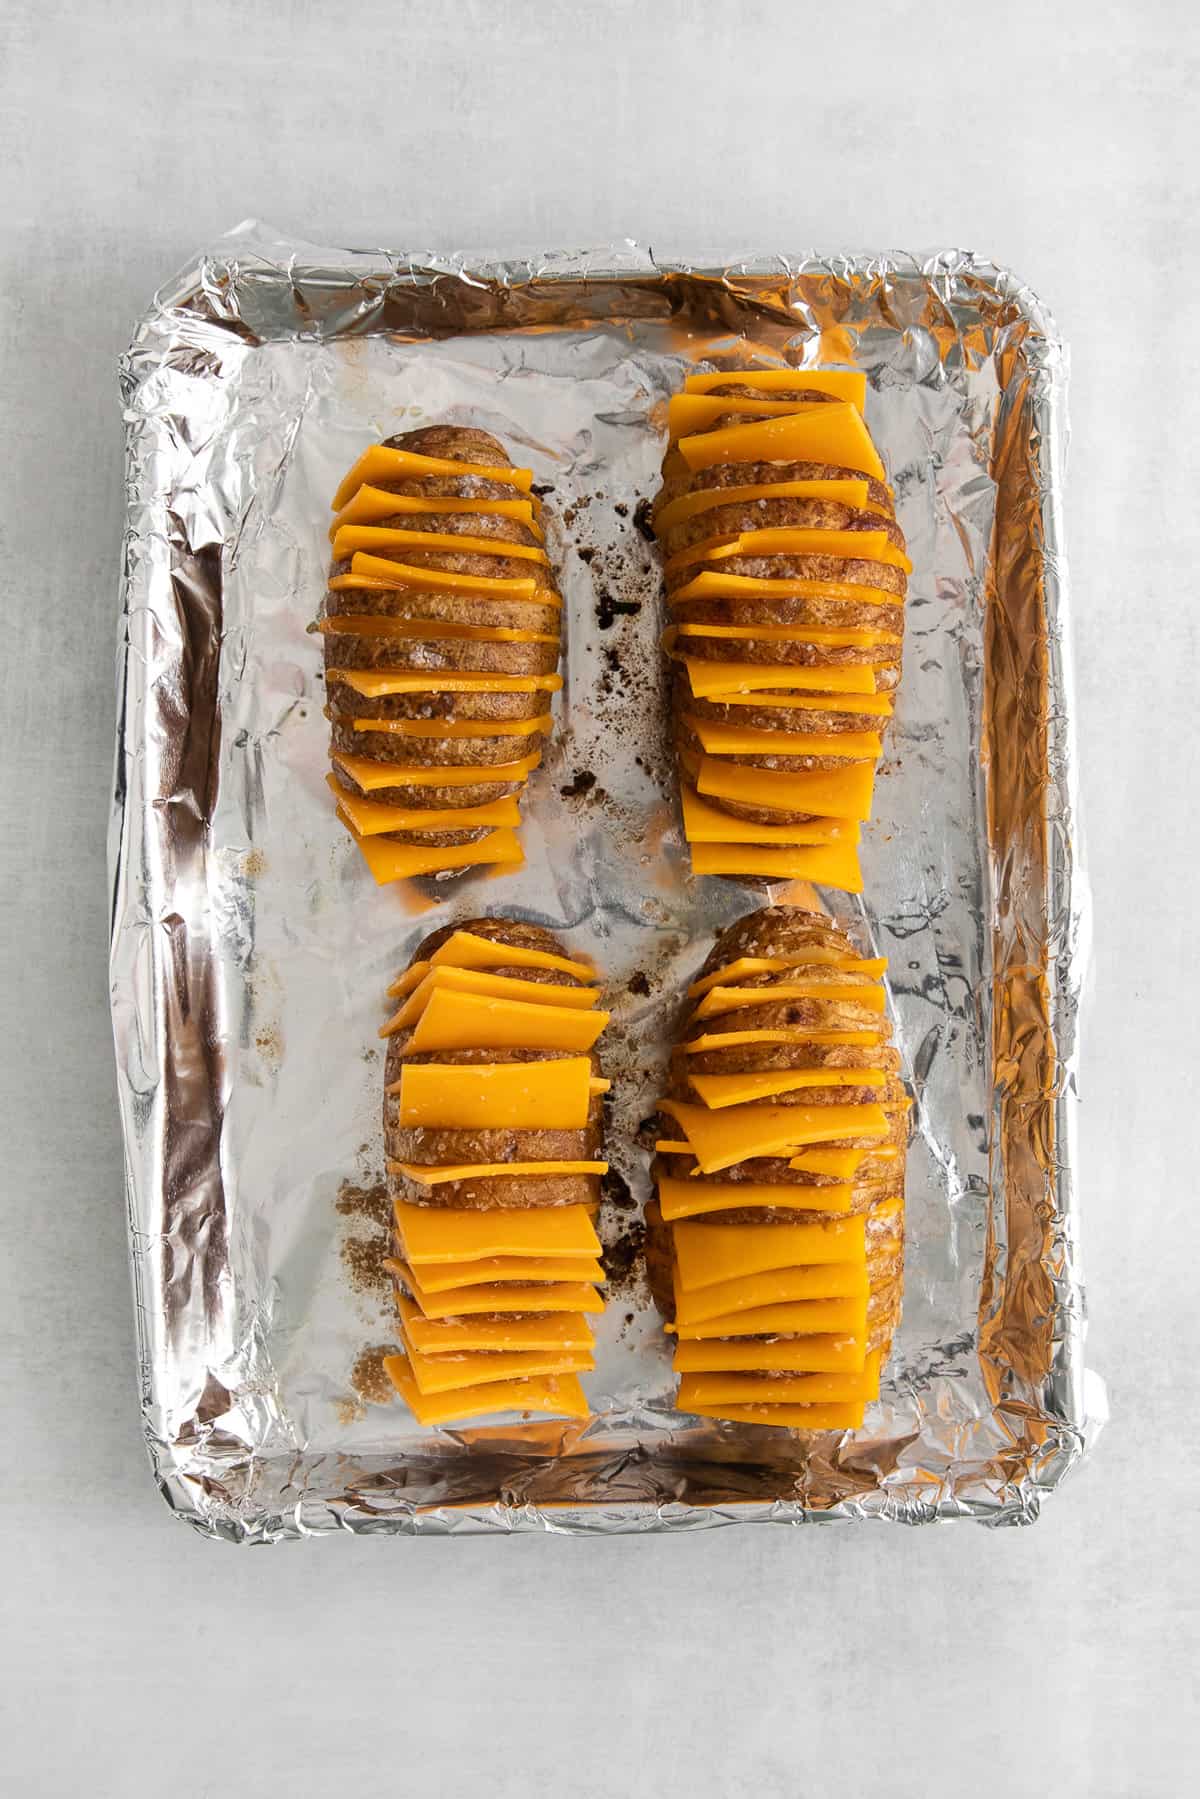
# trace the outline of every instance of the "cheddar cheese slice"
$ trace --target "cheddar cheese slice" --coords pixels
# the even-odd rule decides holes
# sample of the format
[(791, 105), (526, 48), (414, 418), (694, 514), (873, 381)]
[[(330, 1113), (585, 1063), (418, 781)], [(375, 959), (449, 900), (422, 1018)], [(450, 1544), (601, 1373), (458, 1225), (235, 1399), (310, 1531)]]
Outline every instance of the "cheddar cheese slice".
[[(732, 384), (741, 387), (751, 387), (767, 395), (780, 392), (791, 393), (802, 390), (831, 395), (854, 406), (860, 414), (864, 412), (866, 393), (866, 374), (860, 371), (845, 369), (815, 369), (786, 367), (766, 369), (735, 369), (723, 371), (693, 373), (685, 379), (684, 393), (708, 394), (717, 388)], [(726, 408), (740, 404), (738, 397), (726, 396)]]
[(808, 1088), (829, 1088), (852, 1087), (882, 1088), (888, 1079), (882, 1070), (866, 1068), (833, 1068), (823, 1067), (731, 1074), (692, 1074), (691, 1085), (707, 1107), (718, 1110), (772, 1097), (778, 1094)]
[(412, 565), (358, 551), (351, 558), (351, 575), (374, 575), (378, 580), (398, 589), (410, 588), (496, 596), (517, 600), (535, 600), (545, 604), (562, 604), (553, 589), (541, 587), (531, 578), (464, 575), (437, 568)]
[(543, 1316), (452, 1321), (426, 1319), (415, 1302), (402, 1293), (396, 1303), (404, 1328), (405, 1339), (419, 1352), (428, 1356), (498, 1351), (539, 1352), (569, 1350), (591, 1352), (594, 1345), (592, 1329), (583, 1313), (559, 1313)]
[(409, 1051), (420, 1052), (474, 1048), (521, 1048), (569, 1051), (590, 1051), (610, 1018), (607, 1012), (584, 1010), (453, 991), (443, 986), (432, 991), (407, 1047)]
[(718, 755), (842, 758), (852, 759), (875, 758), (881, 754), (882, 744), (878, 734), (870, 731), (850, 731), (827, 733), (807, 733), (731, 725), (684, 713), (684, 722), (694, 731), (706, 753)]
[[(874, 669), (863, 664), (844, 665), (842, 669), (816, 667), (810, 668), (800, 664), (772, 664), (682, 657), (694, 698), (716, 700), (721, 703), (777, 707), (792, 705), (789, 690), (809, 692), (859, 691), (871, 695), (875, 685)], [(853, 674), (853, 681), (831, 680), (832, 675)]]
[(814, 945), (801, 954), (765, 957), (740, 957), (694, 982), (687, 990), (690, 997), (698, 997), (715, 986), (734, 986), (736, 979), (746, 974), (782, 971), (791, 968), (826, 967), (844, 972), (877, 977), (887, 970), (887, 958), (864, 959), (845, 955), (841, 951)]
[(434, 1291), (423, 1287), (413, 1271), (401, 1262), (389, 1264), (413, 1294), (426, 1317), (440, 1319), (482, 1314), (525, 1315), (565, 1311), (595, 1314), (604, 1311), (604, 1302), (593, 1285), (579, 1282), (512, 1283), (499, 1288), (484, 1283)]
[(823, 1143), (849, 1137), (887, 1137), (889, 1127), (883, 1109), (876, 1105), (746, 1106), (715, 1113), (703, 1106), (663, 1099), (659, 1109), (674, 1119), (681, 1127), (703, 1174), (716, 1173), (756, 1156), (774, 1156), (815, 1143)]
[(707, 1033), (686, 1042), (680, 1046), (686, 1054), (703, 1053), (724, 1048), (761, 1044), (797, 1044), (806, 1043), (828, 1045), (842, 1043), (865, 1047), (879, 1046), (884, 1040), (881, 1033), (869, 1031), (813, 1031), (785, 1028), (780, 1030), (753, 1030)]
[(719, 563), (737, 558), (784, 556), (800, 557), (821, 556), (877, 562), (911, 572), (912, 565), (906, 554), (893, 545), (884, 531), (853, 531), (824, 528), (769, 527), (725, 536), (716, 536), (688, 546), (667, 559), (664, 566), (667, 574), (672, 575), (701, 563)]
[(405, 1339), (410, 1373), (420, 1393), (425, 1397), (505, 1380), (579, 1372), (594, 1367), (594, 1357), (590, 1352), (569, 1349), (456, 1354), (424, 1355)]
[(678, 1373), (774, 1371), (796, 1373), (806, 1372), (861, 1371), (865, 1364), (865, 1349), (863, 1339), (845, 1335), (815, 1334), (772, 1343), (718, 1340), (678, 1343), (672, 1364)]
[(455, 830), (482, 827), (516, 827), (520, 822), (519, 804), (514, 797), (505, 798), (474, 808), (421, 809), (393, 805), (370, 800), (346, 789), (332, 773), (325, 778), (343, 813), (355, 830), (364, 837), (390, 832)]
[(532, 499), (479, 499), (454, 496), (399, 494), (364, 484), (338, 512), (329, 528), (329, 538), (333, 539), (341, 527), (354, 524), (373, 524), (392, 516), (449, 515), (481, 515), (505, 518), (522, 525), (541, 539), (542, 531), (534, 509), (536, 502)]
[(499, 1177), (519, 1177), (526, 1180), (569, 1174), (593, 1175), (600, 1176), (608, 1172), (609, 1165), (606, 1161), (571, 1160), (550, 1160), (542, 1162), (521, 1161), (487, 1164), (429, 1164), (388, 1161), (387, 1172), (396, 1172), (417, 1184), (433, 1187), (440, 1184), (464, 1181), (469, 1182)]
[(885, 480), (885, 470), (859, 411), (849, 403), (814, 404), (807, 410), (791, 411), (782, 417), (764, 419), (679, 438), (678, 449), (692, 471), (721, 463), (820, 462)]
[(422, 971), (416, 983), (394, 983), (388, 991), (392, 997), (405, 997), (405, 1004), (380, 1032), (385, 1036), (416, 1021), (434, 993), (443, 989), (453, 993), (481, 995), (567, 1009), (588, 1010), (601, 995), (597, 987), (570, 987), (495, 974), (484, 969), (462, 968), (449, 964), (421, 964)]
[(493, 1291), (494, 1301), (491, 1310), (501, 1312), (509, 1311), (506, 1289), (508, 1284), (517, 1285), (540, 1281), (572, 1283), (603, 1283), (602, 1263), (597, 1259), (583, 1256), (546, 1258), (537, 1253), (524, 1256), (503, 1256), (423, 1265), (419, 1270), (423, 1299), (452, 1290), (487, 1287)]
[[(830, 1263), (761, 1272), (724, 1281), (690, 1292), (676, 1288), (676, 1326), (688, 1326), (757, 1310), (818, 1299), (853, 1298), (865, 1303), (869, 1290), (869, 1280), (864, 1260)], [(749, 1334), (741, 1326), (731, 1334)]]
[(683, 1221), (673, 1227), (677, 1288), (684, 1293), (760, 1272), (832, 1262), (863, 1260), (865, 1253), (865, 1230), (863, 1217), (856, 1215), (825, 1222), (765, 1226), (755, 1225), (725, 1226)]
[(424, 1283), (426, 1266), (501, 1257), (577, 1258), (598, 1256), (600, 1244), (591, 1220), (583, 1206), (545, 1208), (477, 1210), (414, 1205), (399, 1199), (394, 1202), (395, 1223), (405, 1252), (405, 1261)]
[(423, 1395), (408, 1370), (406, 1356), (384, 1357), (384, 1369), (404, 1401), (422, 1426), (435, 1426), (499, 1412), (518, 1411), (586, 1419), (589, 1410), (584, 1393), (576, 1375), (513, 1379), (464, 1388), (437, 1397)]
[(728, 1402), (751, 1404), (782, 1404), (801, 1405), (875, 1400), (879, 1395), (880, 1357), (878, 1350), (867, 1354), (862, 1371), (792, 1375), (773, 1380), (760, 1376), (730, 1373), (684, 1375), (680, 1381), (679, 1401), (684, 1410), (685, 1398), (703, 1403)]
[(865, 1413), (864, 1403), (854, 1402), (839, 1405), (733, 1404), (697, 1402), (687, 1407), (693, 1414), (736, 1423), (766, 1425), (799, 1432), (838, 1431), (861, 1429)]
[(488, 836), (476, 842), (438, 848), (409, 845), (383, 838), (364, 836), (357, 831), (344, 808), (339, 805), (338, 816), (359, 849), (375, 882), (382, 886), (401, 879), (442, 872), (448, 869), (496, 864), (519, 864), (524, 858), (518, 839), (511, 829), (493, 829)]
[(332, 510), (339, 511), (363, 485), (383, 480), (411, 479), (430, 475), (479, 478), (515, 488), (528, 495), (532, 484), (532, 470), (472, 463), (431, 457), (374, 444), (362, 454), (341, 482), (332, 500)]
[(904, 596), (888, 590), (851, 582), (805, 577), (754, 577), (716, 570), (706, 569), (668, 595), (671, 606), (701, 599), (735, 598), (766, 602), (776, 599), (811, 599), (902, 609), (904, 605)]
[(399, 1083), (399, 1125), (405, 1129), (522, 1129), (577, 1130), (585, 1127), (594, 1085), (589, 1057), (577, 1056), (548, 1061), (484, 1064), (404, 1064)]
[[(452, 673), (432, 672), (421, 670), (397, 670), (388, 672), (376, 685), (376, 697), (381, 694), (405, 694), (422, 692), (481, 693), (529, 693), (558, 692), (562, 685), (562, 676), (555, 674), (520, 676), (457, 671)], [(361, 730), (387, 729), (386, 723), (380, 724), (370, 720), (355, 719), (355, 728)]]
[[(887, 693), (839, 694), (805, 692), (788, 694), (781, 704), (798, 715), (788, 724), (801, 731), (807, 722), (803, 716), (805, 712), (827, 712), (857, 716), (863, 719), (890, 717), (893, 711), (893, 700)], [(722, 703), (755, 706), (766, 704), (773, 710), (776, 703), (761, 694), (753, 697), (743, 694), (729, 699), (722, 697)], [(871, 728), (865, 724), (859, 728)]]
[(868, 1149), (808, 1149), (789, 1159), (789, 1168), (795, 1171), (827, 1176), (837, 1180), (851, 1180), (863, 1161), (872, 1156), (895, 1159), (899, 1152), (893, 1148), (879, 1145)]
[(824, 1332), (862, 1336), (866, 1331), (866, 1296), (853, 1298), (814, 1299), (724, 1314), (704, 1322), (666, 1327), (681, 1341), (710, 1341), (714, 1339), (759, 1336), (782, 1337)]
[(856, 510), (876, 510), (869, 497), (868, 481), (848, 478), (814, 479), (696, 490), (679, 496), (661, 505), (654, 514), (653, 522), (656, 533), (660, 536), (693, 517), (726, 505), (742, 506), (753, 502), (792, 499), (815, 499), (840, 504)]
[(685, 837), (689, 843), (751, 843), (762, 846), (808, 846), (842, 843), (857, 843), (861, 832), (857, 822), (837, 819), (816, 819), (804, 824), (771, 826), (740, 819), (710, 804), (690, 785), (681, 782), (681, 799)]
[(729, 845), (702, 843), (694, 847), (691, 859), (693, 873), (697, 875), (723, 875), (761, 877), (771, 880), (803, 880), (851, 893), (861, 893), (863, 885), (857, 850), (853, 845), (788, 849), (739, 844)]
[(546, 552), (540, 547), (514, 543), (494, 537), (350, 524), (338, 529), (333, 540), (333, 557), (340, 560), (353, 556), (355, 552), (391, 549), (492, 556), (546, 565), (549, 561)]
[(549, 969), (573, 975), (588, 982), (594, 978), (594, 970), (588, 962), (570, 959), (550, 953), (491, 940), (467, 931), (458, 930), (430, 957), (434, 965), (449, 964), (463, 968), (484, 968), (498, 966), (522, 966)]
[(728, 764), (706, 755), (700, 759), (695, 783), (701, 795), (727, 799), (765, 809), (811, 813), (819, 816), (865, 821), (870, 815), (874, 781), (874, 763), (866, 761), (832, 770), (815, 770), (786, 773)]
[(349, 755), (334, 748), (330, 758), (366, 793), (388, 788), (414, 786), (457, 786), (520, 782), (540, 763), (540, 752), (529, 754), (511, 763), (464, 766), (434, 766), (398, 764)]
[(815, 1211), (844, 1212), (850, 1208), (853, 1190), (848, 1184), (818, 1186), (810, 1183), (703, 1182), (662, 1177), (658, 1182), (658, 1196), (663, 1218), (667, 1222), (725, 1210), (759, 1207)]
[(712, 986), (704, 994), (692, 1015), (693, 1022), (737, 1010), (796, 999), (810, 998), (836, 1003), (851, 1003), (881, 1015), (887, 1006), (884, 989), (873, 983), (856, 984), (848, 980), (836, 978), (840, 971), (832, 969), (830, 978), (823, 980), (807, 978), (798, 970), (794, 979), (762, 987), (734, 987)]

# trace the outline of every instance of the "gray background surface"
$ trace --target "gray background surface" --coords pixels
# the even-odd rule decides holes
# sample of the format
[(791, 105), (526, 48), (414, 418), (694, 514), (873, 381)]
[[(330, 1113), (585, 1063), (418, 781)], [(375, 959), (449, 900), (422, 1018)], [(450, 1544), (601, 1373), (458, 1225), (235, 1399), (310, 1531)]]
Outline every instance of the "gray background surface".
[[(7, 652), (0, 661), (3, 1069), (0, 1578), (10, 1628), (0, 1651), (0, 1791), (43, 1796), (374, 1793), (775, 1796), (1058, 1793), (1075, 1796), (1175, 1795), (1192, 1765), (1197, 1651), (1194, 1197), (1186, 1188), (1198, 1090), (1186, 1020), (1194, 1003), (1196, 550), (1200, 26), (1190, 2), (926, 7), (876, 0), (832, 11), (787, 0), (389, 3), (15, 4), (0, 4), (0, 346), (4, 424), (0, 509)], [(152, 291), (202, 242), (249, 214), (320, 240), (444, 248), (577, 245), (632, 234), (666, 252), (964, 244), (1013, 267), (1051, 304), (1074, 351), (1068, 529), (1076, 604), (1079, 736), (1096, 928), (1092, 1002), (1082, 1065), (1082, 1187), (1093, 1325), (1088, 1360), (1107, 1377), (1115, 1418), (1096, 1453), (1027, 1532), (749, 1529), (636, 1540), (327, 1541), (246, 1554), (192, 1538), (155, 1497), (139, 1438), (106, 985), (105, 831), (111, 748), (122, 446), (113, 363)]]

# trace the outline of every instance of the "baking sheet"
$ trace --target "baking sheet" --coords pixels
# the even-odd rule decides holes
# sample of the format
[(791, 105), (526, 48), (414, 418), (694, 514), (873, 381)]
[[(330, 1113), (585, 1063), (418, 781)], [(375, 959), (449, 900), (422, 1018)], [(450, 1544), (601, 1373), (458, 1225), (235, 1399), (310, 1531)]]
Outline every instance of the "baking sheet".
[[(1071, 776), (1061, 505), (1065, 355), (1043, 307), (1008, 275), (969, 256), (770, 259), (720, 270), (665, 268), (634, 247), (508, 263), (323, 250), (248, 224), (217, 243), (155, 300), (122, 364), (129, 476), (114, 814), (112, 988), (147, 1440), (164, 1497), (202, 1532), (246, 1542), (324, 1531), (685, 1528), (752, 1518), (1030, 1521), (1103, 1418), (1103, 1388), (1082, 1367), (1083, 1305), (1070, 1178), (1074, 1049), (1083, 926)], [(863, 854), (864, 898), (826, 897), (861, 944), (888, 956), (898, 1042), (917, 1101), (909, 1171), (905, 1310), (879, 1406), (842, 1442), (678, 1415), (667, 1347), (638, 1258), (653, 1108), (683, 989), (720, 926), (762, 902), (746, 888), (689, 878), (662, 727), (659, 581), (643, 505), (658, 485), (668, 397), (693, 362), (751, 358), (867, 369), (869, 423), (889, 469), (912, 559), (903, 683)], [(459, 1431), (421, 1430), (380, 1379), (379, 1353), (393, 1338), (386, 1275), (380, 1110), (383, 989), (424, 933), (449, 919), (494, 910), (548, 924), (605, 972), (614, 1020), (601, 1046), (613, 1085), (603, 1229), (613, 1277), (583, 1424), (507, 1418)], [(376, 889), (329, 806), (318, 614), (328, 564), (329, 495), (367, 442), (435, 420), (491, 429), (546, 492), (548, 545), (562, 584), (568, 633), (559, 729), (529, 787), (522, 870)]]

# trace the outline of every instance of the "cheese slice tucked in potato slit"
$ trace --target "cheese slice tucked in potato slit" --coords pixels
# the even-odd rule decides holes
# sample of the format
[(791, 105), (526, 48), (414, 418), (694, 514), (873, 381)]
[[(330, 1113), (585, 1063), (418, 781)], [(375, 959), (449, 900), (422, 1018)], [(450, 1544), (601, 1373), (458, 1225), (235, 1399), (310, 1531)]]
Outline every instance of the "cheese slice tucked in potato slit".
[(882, 463), (864, 420), (866, 377), (851, 370), (734, 369), (693, 374), (668, 406), (669, 442), (653, 523), (663, 552), (669, 624), (664, 641), (684, 822), (694, 872), (727, 875), (751, 884), (798, 878), (851, 892), (862, 889), (856, 836), (822, 835), (823, 829), (869, 819), (872, 789), (899, 675), (909, 560)]
[(751, 914), (723, 932), (688, 992), (691, 1009), (672, 1055), (653, 1170), (657, 1193), (647, 1209), (647, 1255), (652, 1291), (675, 1345), (679, 1408), (695, 1414), (802, 1430), (857, 1429), (875, 1396), (899, 1316), (903, 1268), (905, 1152), (910, 1104), (891, 1037), (880, 959), (864, 957), (828, 917), (797, 907), (776, 906)]
[(443, 927), (425, 939), (389, 988), (390, 1015), (380, 1029), (385, 1042), (384, 1125), (389, 1188), (393, 1204), (399, 1348), (384, 1364), (396, 1389), (422, 1424), (456, 1423), (504, 1410), (585, 1418), (589, 1408), (578, 1377), (594, 1365), (591, 1314), (602, 1309), (600, 1247), (595, 1224), (602, 1174), (603, 1078), (595, 1048), (608, 1019), (592, 967), (539, 925), (488, 917)]
[(323, 638), (331, 751), (330, 787), (341, 819), (378, 883), (480, 865), (515, 866), (523, 859), (517, 831), (522, 793), (551, 729), (553, 696), (560, 688), (562, 604), (545, 545), (541, 511), (529, 470), (513, 466), (503, 445), (486, 432), (457, 426), (434, 426), (390, 438), (365, 450), (334, 495), (329, 586), (317, 628)]

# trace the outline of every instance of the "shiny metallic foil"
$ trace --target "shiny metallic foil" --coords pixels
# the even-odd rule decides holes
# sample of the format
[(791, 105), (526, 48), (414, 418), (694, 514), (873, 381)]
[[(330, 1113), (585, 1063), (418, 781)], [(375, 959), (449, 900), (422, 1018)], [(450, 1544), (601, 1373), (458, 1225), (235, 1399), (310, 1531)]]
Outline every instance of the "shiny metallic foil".
[[(967, 255), (769, 261), (709, 272), (663, 267), (633, 247), (508, 265), (320, 249), (247, 225), (219, 242), (157, 297), (122, 364), (129, 469), (112, 866), (112, 989), (146, 1432), (167, 1502), (206, 1534), (250, 1542), (330, 1530), (429, 1532), (540, 1528), (606, 1532), (873, 1516), (916, 1522), (956, 1515), (1025, 1523), (1080, 1455), (1104, 1415), (1103, 1387), (1082, 1368), (1084, 1317), (1070, 1176), (1071, 1097), (1083, 913), (1074, 824), (1061, 522), (1065, 355), (1044, 308), (1010, 276)], [(664, 734), (659, 567), (637, 508), (658, 486), (667, 398), (697, 360), (754, 358), (865, 367), (870, 425), (889, 467), (913, 563), (902, 691), (864, 847), (865, 901), (827, 896), (863, 948), (888, 955), (899, 1042), (917, 1101), (909, 1178), (904, 1320), (869, 1427), (846, 1439), (687, 1419), (673, 1410), (669, 1350), (639, 1271), (637, 1217), (646, 1195), (650, 1120), (681, 994), (719, 927), (762, 901), (734, 883), (689, 878)], [(378, 1349), (394, 1337), (382, 1269), (380, 1024), (385, 986), (423, 934), (448, 918), (495, 910), (548, 924), (604, 970), (615, 1019), (601, 1046), (614, 1087), (607, 1146), (615, 1170), (602, 1223), (614, 1270), (585, 1424), (505, 1419), (462, 1430), (422, 1431), (379, 1380)], [(494, 431), (547, 491), (548, 542), (564, 588), (568, 634), (559, 727), (525, 805), (523, 869), (377, 890), (332, 813), (319, 639), (306, 632), (324, 593), (330, 494), (365, 444), (389, 434), (444, 419)]]

